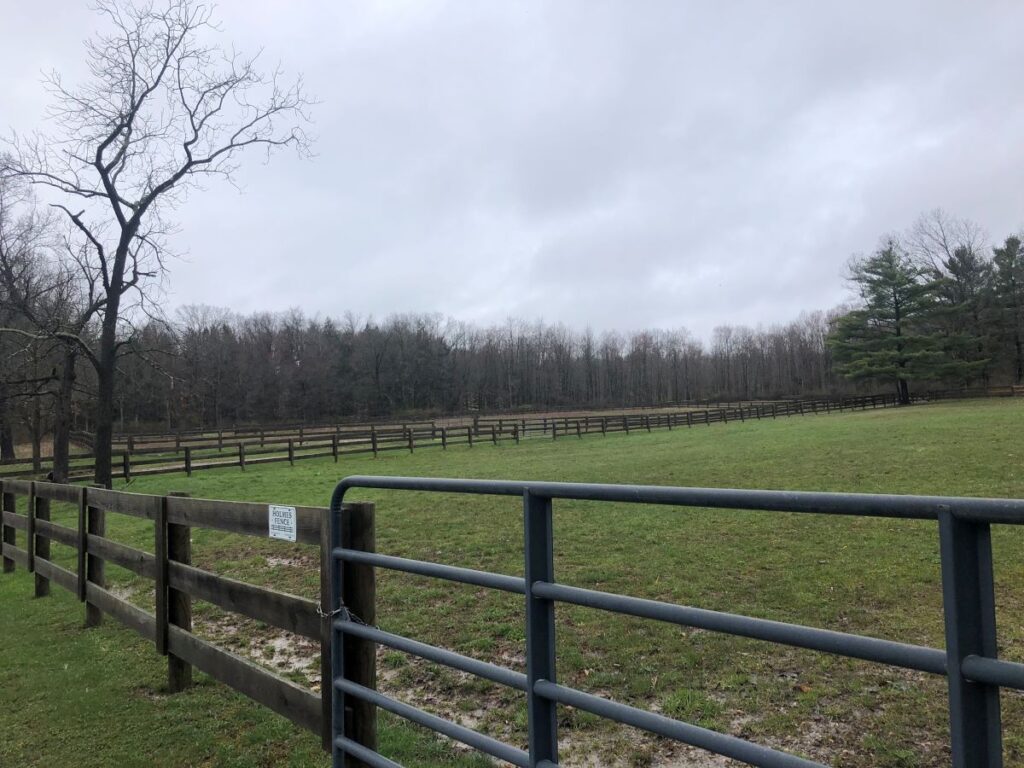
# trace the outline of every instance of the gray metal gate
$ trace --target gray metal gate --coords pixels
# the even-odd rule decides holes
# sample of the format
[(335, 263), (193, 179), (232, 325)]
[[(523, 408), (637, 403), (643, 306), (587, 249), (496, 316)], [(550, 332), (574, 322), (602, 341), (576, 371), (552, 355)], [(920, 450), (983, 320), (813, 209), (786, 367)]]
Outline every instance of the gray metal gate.
[[(332, 611), (338, 612), (331, 632), (333, 696), (332, 713), (334, 767), (343, 768), (346, 754), (376, 768), (396, 768), (394, 762), (359, 744), (345, 729), (345, 697), (367, 702), (523, 768), (551, 768), (558, 765), (557, 704), (563, 704), (753, 765), (768, 768), (824, 768), (819, 763), (557, 684), (554, 603), (562, 602), (947, 676), (953, 768), (999, 768), (1003, 765), (999, 687), (1024, 690), (1024, 664), (998, 660), (990, 524), (1024, 524), (1024, 501), (1017, 500), (562, 483), (354, 476), (337, 484), (331, 503)], [(684, 606), (558, 584), (553, 569), (552, 500), (563, 499), (928, 520), (938, 521), (946, 643), (946, 650)], [(343, 548), (339, 521), (342, 499), (351, 487), (467, 494), (518, 496), (523, 499), (525, 539), (524, 577), (515, 577)], [(521, 594), (525, 597), (526, 639), (526, 675), (352, 621), (341, 602), (340, 561), (353, 562)], [(524, 692), (528, 710), (528, 750), (521, 750), (373, 691), (346, 678), (343, 648), (345, 636), (358, 636)]]

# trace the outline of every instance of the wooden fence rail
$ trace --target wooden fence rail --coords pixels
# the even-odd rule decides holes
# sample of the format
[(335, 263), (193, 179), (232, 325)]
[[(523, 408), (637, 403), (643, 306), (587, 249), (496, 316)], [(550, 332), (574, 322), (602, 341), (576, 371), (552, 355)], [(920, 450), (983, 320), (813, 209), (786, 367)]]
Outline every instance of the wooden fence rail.
[[(601, 414), (578, 416), (508, 418), (504, 417), (479, 417), (466, 426), (452, 427), (422, 424), (399, 429), (371, 427), (367, 430), (329, 433), (303, 432), (302, 437), (265, 435), (261, 440), (240, 440), (234, 444), (182, 445), (181, 454), (150, 448), (121, 452), (114, 464), (114, 476), (125, 480), (140, 476), (183, 472), (189, 476), (196, 471), (236, 467), (241, 470), (265, 464), (331, 457), (336, 463), (345, 456), (416, 450), (429, 447), (472, 446), (485, 442), (494, 445), (505, 442), (518, 444), (525, 439), (578, 437), (624, 432), (645, 431), (787, 417), (892, 407), (896, 405), (896, 397), (890, 394), (806, 401), (802, 400), (755, 403), (735, 407), (655, 413)], [(71, 481), (86, 481), (92, 477), (92, 466), (89, 459), (72, 461), (70, 475)], [(38, 477), (38, 472), (31, 469), (6, 470), (8, 477)]]
[[(893, 407), (898, 404), (894, 395), (872, 395), (852, 397), (754, 402), (726, 407), (643, 413), (596, 413), (587, 415), (531, 417), (479, 416), (464, 426), (438, 426), (435, 421), (401, 425), (300, 428), (297, 432), (261, 430), (254, 437), (253, 430), (188, 439), (179, 436), (176, 444), (162, 436), (162, 445), (129, 441), (132, 447), (123, 446), (116, 455), (114, 476), (128, 480), (137, 476), (198, 471), (234, 467), (243, 471), (250, 466), (331, 457), (337, 463), (343, 456), (408, 451), (429, 447), (470, 446), (485, 442), (495, 445), (542, 437), (554, 439), (620, 432), (644, 431), (788, 417)], [(915, 402), (972, 397), (1024, 396), (1024, 388), (1009, 387), (931, 392), (915, 396)], [(70, 481), (89, 480), (93, 473), (91, 453), (72, 456)], [(4, 470), (8, 477), (40, 477), (41, 469), (17, 466)]]
[[(373, 435), (383, 444), (390, 442), (407, 442), (410, 429), (418, 446), (429, 439), (438, 440), (443, 426), (453, 433), (469, 424), (475, 438), (479, 438), (481, 428), (489, 435), (490, 425), (496, 425), (500, 436), (510, 437), (510, 433), (501, 431), (503, 426), (520, 425), (519, 438), (549, 433), (570, 424), (574, 431), (578, 422), (582, 424), (581, 431), (588, 432), (587, 423), (599, 424), (601, 418), (621, 419), (625, 414), (633, 427), (648, 415), (655, 420), (668, 414), (679, 416), (693, 412), (749, 412), (753, 409), (768, 410), (773, 404), (784, 410), (788, 404), (803, 402), (808, 409), (815, 403), (829, 412), (848, 402), (865, 399), (861, 396), (806, 400), (789, 399), (716, 403), (684, 403), (628, 409), (618, 412), (611, 410), (561, 416), (463, 416), (450, 419), (383, 424), (336, 423), (331, 424), (240, 427), (218, 430), (198, 429), (124, 434), (114, 437), (114, 451), (119, 457), (129, 453), (132, 467), (147, 464), (167, 464), (168, 454), (174, 454), (182, 465), (181, 454), (189, 448), (223, 458), (223, 454), (242, 454), (239, 464), (243, 467), (254, 448), (265, 449), (264, 454), (281, 454), (290, 439), (298, 449), (326, 447), (333, 438), (341, 446), (363, 444), (365, 452), (372, 452)], [(916, 401), (971, 398), (1024, 396), (1024, 386), (1015, 386), (927, 391), (913, 396)], [(39, 476), (53, 459), (52, 454), (35, 458), (0, 460), (7, 476)], [(90, 450), (71, 453), (72, 465), (84, 472), (94, 455)], [(75, 439), (85, 445), (91, 444), (91, 434), (76, 432)], [(283, 457), (271, 456), (262, 461), (284, 461)], [(658, 409), (660, 414), (648, 413)]]
[[(318, 694), (193, 634), (191, 600), (198, 599), (320, 643), (322, 680), (329, 680), (329, 619), (318, 606), (330, 604), (329, 510), (317, 507), (284, 507), (296, 542), (320, 548), (320, 596), (315, 600), (264, 588), (192, 566), (190, 544), (192, 528), (208, 528), (247, 536), (268, 537), (271, 518), (269, 504), (192, 499), (181, 495), (156, 496), (72, 485), (8, 478), (0, 480), (3, 573), (11, 573), (20, 565), (34, 575), (36, 596), (48, 596), (51, 582), (71, 592), (86, 606), (86, 626), (96, 626), (106, 614), (148, 639), (168, 661), (168, 683), (172, 693), (188, 687), (194, 667), (306, 729), (321, 735), (325, 749), (329, 749), (331, 685), (323, 685)], [(155, 610), (152, 614), (119, 597), (106, 588), (104, 564), (113, 563), (154, 582)], [(139, 518), (153, 522), (153, 552), (144, 551), (106, 537), (106, 514), (111, 513)], [(50, 521), (50, 506), (53, 502), (74, 505), (78, 511), (75, 529)], [(51, 560), (50, 542), (74, 549), (77, 555), (74, 571)], [(372, 520), (372, 503), (343, 506), (341, 519)], [(345, 588), (353, 594), (373, 594), (372, 575), (362, 575)]]

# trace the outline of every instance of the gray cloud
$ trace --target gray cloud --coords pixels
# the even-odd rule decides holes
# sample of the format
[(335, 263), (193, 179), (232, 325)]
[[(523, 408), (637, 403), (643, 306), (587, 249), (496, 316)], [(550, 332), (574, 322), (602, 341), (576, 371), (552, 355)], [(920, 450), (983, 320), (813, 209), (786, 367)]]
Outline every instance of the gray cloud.
[[(233, 0), (218, 7), (227, 37), (246, 49), (265, 45), (267, 60), (301, 72), (322, 102), (316, 109), (317, 158), (280, 156), (264, 167), (255, 157), (239, 176), (244, 193), (223, 185), (195, 195), (180, 208), (178, 246), (188, 257), (173, 264), (167, 304), (210, 303), (244, 311), (299, 306), (311, 313), (433, 311), (485, 324), (513, 315), (601, 328), (686, 327), (705, 337), (717, 323), (775, 323), (846, 298), (841, 269), (851, 252), (870, 250), (884, 232), (905, 228), (920, 211), (939, 206), (980, 221), (996, 239), (1024, 223), (1021, 165), (1024, 107), (1019, 36), (1024, 10), (1020, 3), (740, 3), (704, 7), (676, 2), (386, 3), (255, 3)], [(56, 0), (27, 4), (6, 0), (0, 53), (3, 105), (0, 121), (24, 131), (38, 124), (45, 104), (37, 73), (51, 67), (80, 76), (80, 41), (93, 19), (83, 6)]]

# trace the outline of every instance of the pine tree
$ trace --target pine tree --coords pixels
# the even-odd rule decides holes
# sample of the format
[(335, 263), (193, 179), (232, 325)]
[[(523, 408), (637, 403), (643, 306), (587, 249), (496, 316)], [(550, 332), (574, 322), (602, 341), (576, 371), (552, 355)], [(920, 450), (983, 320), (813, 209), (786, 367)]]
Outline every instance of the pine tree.
[(1024, 383), (1024, 245), (1019, 237), (1011, 236), (1006, 239), (1003, 246), (994, 248), (993, 311), (995, 332), (1004, 346), (1011, 349), (1015, 382), (1019, 384)]
[(931, 277), (934, 283), (936, 300), (935, 319), (939, 330), (944, 336), (944, 348), (951, 358), (949, 377), (958, 379), (957, 383), (967, 385), (971, 379), (980, 374), (983, 379), (988, 379), (987, 367), (991, 360), (994, 342), (990, 326), (986, 321), (991, 297), (992, 265), (974, 246), (960, 245), (954, 248), (949, 256), (941, 259), (937, 268), (932, 270)]
[(849, 278), (857, 285), (862, 302), (861, 307), (842, 316), (837, 320), (828, 341), (836, 362), (837, 371), (848, 378), (858, 380), (868, 379), (887, 380), (895, 383), (901, 404), (910, 404), (909, 382), (913, 380), (939, 380), (964, 372), (969, 364), (957, 362), (951, 354), (948, 338), (938, 328), (938, 284), (930, 275), (930, 270), (917, 264), (895, 240), (890, 240), (873, 255), (853, 261)]

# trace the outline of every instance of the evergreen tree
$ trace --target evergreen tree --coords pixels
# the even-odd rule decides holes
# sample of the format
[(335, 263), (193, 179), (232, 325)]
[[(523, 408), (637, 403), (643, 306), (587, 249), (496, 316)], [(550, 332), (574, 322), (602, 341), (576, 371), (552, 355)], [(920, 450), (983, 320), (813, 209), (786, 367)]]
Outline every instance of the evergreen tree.
[(938, 285), (930, 276), (930, 270), (917, 264), (895, 240), (891, 239), (873, 255), (856, 260), (851, 265), (850, 278), (857, 286), (863, 303), (861, 307), (842, 316), (837, 320), (828, 341), (834, 356), (838, 372), (848, 378), (858, 380), (866, 379), (887, 380), (895, 383), (900, 401), (907, 405), (910, 401), (909, 382), (913, 380), (933, 380), (945, 378), (957, 370), (942, 334), (936, 328), (937, 295)]
[(948, 256), (941, 259), (937, 269), (933, 269), (931, 275), (937, 304), (934, 317), (939, 331), (944, 337), (943, 344), (953, 363), (949, 370), (949, 376), (959, 379), (958, 384), (970, 384), (970, 380), (980, 374), (985, 381), (989, 378), (987, 368), (992, 356), (992, 347), (995, 342), (986, 319), (991, 296), (992, 264), (972, 245), (958, 245)]
[(1024, 383), (1024, 245), (1019, 237), (1011, 236), (1006, 239), (1003, 246), (994, 248), (993, 302), (992, 307), (995, 332), (1002, 343), (1003, 349), (1009, 348), (1013, 363), (1014, 379), (1017, 384)]

